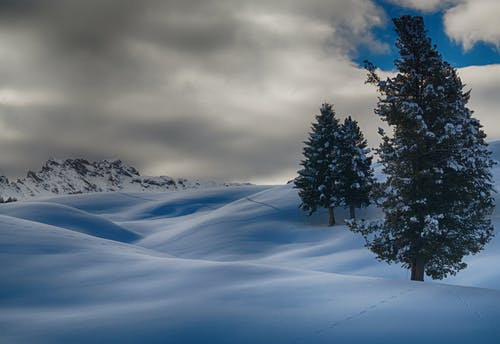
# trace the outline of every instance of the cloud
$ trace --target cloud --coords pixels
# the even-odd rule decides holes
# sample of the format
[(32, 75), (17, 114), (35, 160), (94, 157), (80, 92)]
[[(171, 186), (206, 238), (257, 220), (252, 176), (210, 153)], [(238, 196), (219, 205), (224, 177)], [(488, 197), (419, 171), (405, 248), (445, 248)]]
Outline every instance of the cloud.
[(369, 125), (375, 118), (369, 115), (376, 99), (375, 91), (364, 83), (365, 73), (353, 64), (350, 59), (359, 44), (377, 52), (388, 48), (387, 44), (378, 41), (370, 32), (374, 26), (385, 25), (385, 13), (371, 1), (284, 0), (272, 1), (256, 0), (241, 2), (226, 0), (192, 1), (188, 0), (102, 1), (0, 1), (0, 146), (0, 171), (11, 176), (20, 174), (28, 168), (35, 169), (50, 156), (60, 157), (81, 156), (91, 159), (118, 157), (136, 166), (145, 173), (237, 180), (268, 181), (285, 181), (294, 175), (301, 157), (302, 141), (306, 138), (309, 126), (322, 102), (334, 102), (340, 114), (349, 112), (359, 116), (362, 124)]
[(498, 114), (499, 103), (498, 96), (500, 93), (500, 65), (496, 64), (497, 65), (476, 66), (465, 67), (458, 70), (459, 76), (466, 85), (466, 89), (471, 89), (471, 98), (468, 105), (469, 108), (474, 111), (474, 116), (480, 120), (488, 137), (487, 140), (496, 140), (500, 139), (500, 118)]
[(447, 11), (444, 16), (444, 24), (447, 35), (453, 40), (461, 44), (464, 50), (470, 50), (476, 42), (483, 42), (493, 44), (499, 49), (500, 47), (500, 31), (498, 28), (498, 19), (500, 16), (500, 3), (496, 0), (466, 0)]

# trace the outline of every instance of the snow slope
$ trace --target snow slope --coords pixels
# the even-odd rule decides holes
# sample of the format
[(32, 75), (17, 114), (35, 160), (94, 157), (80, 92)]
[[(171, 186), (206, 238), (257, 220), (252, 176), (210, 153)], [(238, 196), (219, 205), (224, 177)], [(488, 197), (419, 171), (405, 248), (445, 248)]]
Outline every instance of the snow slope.
[[(331, 228), (324, 226), (327, 214), (321, 213), (309, 218), (298, 209), (299, 200), (296, 191), (290, 185), (274, 187), (254, 186), (177, 191), (165, 193), (103, 193), (67, 196), (0, 205), (0, 342), (11, 343), (210, 343), (467, 343), (497, 343), (500, 335), (500, 273), (494, 264), (499, 257), (500, 241), (496, 237), (483, 253), (468, 258), (471, 267), (445, 282), (454, 284), (410, 282), (406, 270), (376, 261), (371, 253), (364, 248), (362, 239), (341, 225)], [(368, 209), (361, 216), (372, 217), (377, 215), (378, 209)], [(338, 209), (337, 219), (344, 217)], [(495, 213), (495, 225), (500, 223)]]

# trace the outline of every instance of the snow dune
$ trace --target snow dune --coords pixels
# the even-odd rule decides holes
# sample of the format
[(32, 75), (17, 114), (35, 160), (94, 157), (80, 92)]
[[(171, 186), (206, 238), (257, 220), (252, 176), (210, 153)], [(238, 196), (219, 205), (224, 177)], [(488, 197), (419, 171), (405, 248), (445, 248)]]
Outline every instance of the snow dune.
[(121, 242), (130, 242), (138, 240), (141, 237), (135, 233), (112, 222), (104, 218), (63, 205), (51, 203), (22, 202), (18, 204), (6, 204), (0, 207), (0, 214), (44, 224), (52, 225), (74, 231)]
[[(0, 205), (0, 343), (107, 343), (111, 342), (148, 343), (372, 343), (498, 343), (500, 332), (500, 275), (495, 266), (500, 256), (500, 238), (495, 238), (481, 254), (467, 258), (470, 268), (443, 282), (409, 282), (407, 270), (380, 262), (364, 247), (362, 239), (341, 225), (330, 228), (325, 226), (326, 216), (324, 212), (308, 217), (298, 209), (299, 200), (295, 189), (287, 186), (248, 186), (163, 193), (114, 193), (75, 195)], [(379, 210), (371, 208), (359, 214), (364, 217), (375, 217)], [(338, 209), (336, 218), (340, 220), (348, 214)], [(494, 220), (497, 226), (500, 220), (495, 213)]]

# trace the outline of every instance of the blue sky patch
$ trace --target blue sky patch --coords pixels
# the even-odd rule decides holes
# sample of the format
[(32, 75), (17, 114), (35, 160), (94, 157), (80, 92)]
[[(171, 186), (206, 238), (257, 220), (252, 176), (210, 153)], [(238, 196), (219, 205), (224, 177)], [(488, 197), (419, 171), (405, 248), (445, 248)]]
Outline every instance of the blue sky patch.
[(443, 22), (443, 10), (432, 13), (426, 13), (405, 8), (382, 1), (378, 1), (378, 4), (383, 7), (387, 14), (387, 22), (384, 26), (373, 29), (373, 33), (377, 39), (390, 45), (390, 51), (383, 53), (379, 53), (372, 51), (369, 47), (365, 46), (359, 47), (356, 54), (353, 59), (357, 63), (362, 66), (364, 60), (369, 60), (378, 67), (384, 70), (390, 70), (394, 68), (394, 59), (398, 56), (396, 47), (395, 46), (396, 36), (391, 18), (398, 17), (404, 15), (420, 15), (424, 17), (425, 24), (433, 43), (437, 45), (438, 49), (443, 56), (452, 66), (457, 68), (475, 65), (481, 65), (496, 64), (500, 63), (500, 53), (494, 45), (481, 42), (476, 42), (470, 50), (464, 51), (460, 43), (454, 42), (446, 35)]

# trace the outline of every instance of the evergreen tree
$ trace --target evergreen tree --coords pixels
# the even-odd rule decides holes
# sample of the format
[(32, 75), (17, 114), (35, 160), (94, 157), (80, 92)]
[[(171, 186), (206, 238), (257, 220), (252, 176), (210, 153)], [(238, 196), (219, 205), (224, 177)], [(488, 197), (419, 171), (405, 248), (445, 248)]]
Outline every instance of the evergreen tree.
[(339, 172), (340, 192), (339, 196), (343, 205), (349, 208), (351, 219), (355, 218), (355, 208), (367, 207), (370, 203), (370, 193), (373, 182), (373, 172), (371, 168), (371, 164), (372, 158), (365, 155), (371, 151), (367, 147), (367, 143), (356, 121), (349, 116), (344, 121), (340, 129), (340, 134), (339, 153), (337, 159), (338, 165), (337, 169)]
[(375, 112), (393, 129), (392, 137), (380, 130), (382, 142), (378, 151), (387, 180), (380, 185), (380, 203), (384, 212), (384, 219), (368, 222), (351, 222), (352, 229), (360, 231), (367, 241), (367, 245), (377, 254), (379, 259), (391, 262), (398, 262), (411, 270), (411, 280), (424, 280), (424, 273), (434, 278), (441, 279), (466, 267), (462, 259), (465, 255), (478, 253), (493, 236), (493, 229), (489, 216), (494, 208), (491, 168), (493, 164), (480, 123), (466, 106), (469, 96), (455, 70), (445, 61), (427, 36), (422, 17), (405, 16), (393, 19), (399, 39), (396, 43), (400, 56), (394, 63), (399, 71), (397, 75), (384, 81), (380, 80), (372, 64), (366, 63), (369, 73), (368, 82), (375, 84), (381, 95)]
[(338, 197), (339, 192), (338, 181), (338, 173), (335, 168), (337, 167), (336, 158), (339, 136), (339, 123), (331, 104), (323, 104), (320, 110), (320, 114), (316, 116), (316, 122), (312, 124), (311, 132), (308, 141), (304, 142), (305, 146), (303, 152), (305, 159), (300, 163), (304, 168), (298, 171), (299, 176), (295, 180), (295, 187), (299, 189), (299, 195), (302, 201), (300, 207), (311, 215), (319, 208), (327, 208), (329, 211), (329, 225), (335, 225), (335, 220), (333, 208), (339, 205), (340, 201)]

